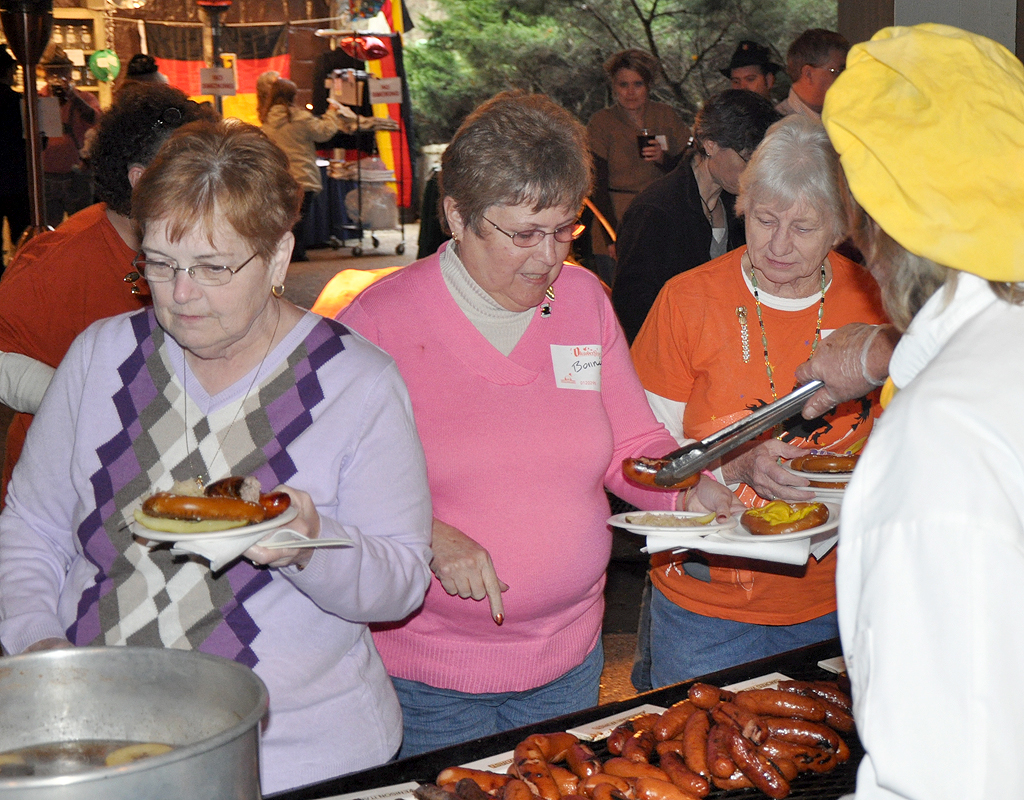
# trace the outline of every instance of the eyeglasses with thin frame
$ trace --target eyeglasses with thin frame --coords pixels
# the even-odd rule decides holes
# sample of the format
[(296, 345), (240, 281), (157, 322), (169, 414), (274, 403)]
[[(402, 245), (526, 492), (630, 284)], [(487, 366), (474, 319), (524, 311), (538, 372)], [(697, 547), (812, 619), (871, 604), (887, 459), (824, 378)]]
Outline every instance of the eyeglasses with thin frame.
[(553, 236), (556, 242), (567, 243), (579, 238), (587, 227), (577, 221), (557, 228), (553, 231), (547, 232), (540, 230), (533, 230), (513, 233), (504, 230), (490, 220), (485, 217), (483, 219), (493, 226), (497, 231), (509, 237), (515, 246), (522, 248), (534, 247), (539, 244), (548, 236)]
[(169, 282), (174, 279), (177, 272), (186, 272), (190, 278), (200, 285), (214, 286), (227, 284), (233, 276), (254, 259), (258, 253), (254, 253), (247, 260), (237, 267), (232, 267), (220, 265), (198, 264), (188, 267), (181, 267), (173, 260), (146, 259), (144, 251), (139, 251), (132, 262), (132, 266), (144, 275), (147, 281), (151, 283)]

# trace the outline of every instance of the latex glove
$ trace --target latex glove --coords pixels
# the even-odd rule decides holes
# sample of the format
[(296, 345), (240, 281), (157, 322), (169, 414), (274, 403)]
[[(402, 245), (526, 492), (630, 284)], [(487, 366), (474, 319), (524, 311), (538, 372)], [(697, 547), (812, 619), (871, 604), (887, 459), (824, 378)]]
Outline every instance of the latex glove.
[(836, 330), (822, 341), (811, 359), (798, 367), (795, 373), (796, 380), (802, 384), (814, 379), (824, 380), (826, 386), (807, 399), (801, 415), (806, 419), (815, 419), (842, 402), (864, 396), (883, 383), (888, 373), (888, 363), (900, 335), (893, 325), (871, 325), (863, 323), (852, 323)]
[(501, 594), (509, 588), (497, 575), (488, 552), (474, 540), (459, 530), (435, 518), (432, 527), (432, 549), (433, 555), (430, 568), (449, 595), (478, 600), (488, 599), (492, 618), (498, 626), (504, 621), (504, 612)]
[(745, 483), (753, 488), (758, 495), (768, 500), (805, 501), (814, 498), (814, 492), (801, 488), (809, 486), (808, 479), (791, 474), (778, 463), (778, 458), (789, 459), (805, 453), (802, 448), (773, 439), (759, 443), (727, 461), (722, 466), (723, 476), (727, 483)]
[[(308, 564), (314, 552), (311, 548), (286, 548), (269, 550), (257, 544), (244, 551), (242, 557), (257, 565), (264, 565), (273, 568), (281, 568), (289, 566), (296, 566), (301, 570)], [(288, 528), (304, 535), (309, 539), (319, 538), (321, 528), (319, 514), (308, 493), (281, 484), (273, 490), (286, 492), (292, 498), (292, 504), (298, 508), (299, 512), (297, 517), (287, 524)]]
[(55, 371), (51, 366), (23, 354), (0, 352), (0, 402), (18, 412), (35, 414)]
[(677, 501), (677, 510), (684, 511), (716, 512), (716, 521), (721, 522), (737, 513), (741, 513), (745, 508), (738, 498), (728, 487), (705, 475), (701, 475), (699, 482), (693, 487), (679, 494)]

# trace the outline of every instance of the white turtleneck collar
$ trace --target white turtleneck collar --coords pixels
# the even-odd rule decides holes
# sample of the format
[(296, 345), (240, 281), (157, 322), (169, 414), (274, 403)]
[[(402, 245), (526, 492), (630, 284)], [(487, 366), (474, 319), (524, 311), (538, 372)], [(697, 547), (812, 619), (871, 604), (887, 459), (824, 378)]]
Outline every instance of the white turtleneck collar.
[(518, 312), (505, 309), (474, 280), (458, 256), (455, 243), (448, 242), (440, 254), (440, 268), (442, 277), (454, 300), (469, 320), (488, 341), (504, 355), (508, 356), (518, 343), (532, 320), (536, 309)]

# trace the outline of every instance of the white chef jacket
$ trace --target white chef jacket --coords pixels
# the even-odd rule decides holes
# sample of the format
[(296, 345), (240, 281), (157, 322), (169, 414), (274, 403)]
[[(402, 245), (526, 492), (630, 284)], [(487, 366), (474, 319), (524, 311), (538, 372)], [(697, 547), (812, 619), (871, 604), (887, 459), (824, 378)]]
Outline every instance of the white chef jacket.
[(853, 690), (858, 732), (867, 752), (858, 773), (856, 800), (884, 798), (1024, 799), (1024, 603), (1024, 308), (997, 299), (984, 279), (962, 272), (954, 297), (940, 289), (918, 314), (893, 355), (890, 374), (900, 391), (878, 421), (844, 498), (836, 577), (840, 633)]

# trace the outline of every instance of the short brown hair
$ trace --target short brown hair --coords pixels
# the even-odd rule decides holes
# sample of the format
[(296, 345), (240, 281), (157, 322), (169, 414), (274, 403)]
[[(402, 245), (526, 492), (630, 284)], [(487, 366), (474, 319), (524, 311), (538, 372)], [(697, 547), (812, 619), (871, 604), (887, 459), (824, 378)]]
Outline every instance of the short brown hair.
[(460, 126), (443, 155), (440, 176), (441, 197), (451, 197), (466, 225), (479, 234), (484, 213), (492, 206), (531, 203), (535, 211), (556, 207), (580, 209), (591, 188), (591, 159), (585, 128), (571, 114), (544, 95), (515, 91), (500, 93), (475, 109)]
[(236, 121), (201, 121), (182, 126), (168, 140), (136, 185), (132, 198), (132, 213), (144, 232), (147, 225), (158, 220), (168, 220), (168, 237), (176, 242), (194, 228), (202, 228), (211, 242), (216, 223), (222, 215), (265, 261), (272, 256), (281, 239), (298, 221), (302, 195), (300, 187), (289, 173), (287, 156), (256, 127)]
[(839, 33), (825, 29), (815, 29), (805, 30), (790, 46), (787, 52), (787, 73), (793, 83), (799, 80), (804, 66), (821, 66), (827, 62), (833, 51), (841, 52), (845, 56), (850, 48), (849, 42)]
[(292, 120), (291, 107), (298, 91), (297, 84), (287, 79), (279, 78), (271, 85), (267, 107), (267, 113), (274, 105), (281, 105), (286, 107), (286, 111), (289, 122)]
[(660, 74), (660, 63), (653, 55), (646, 51), (638, 49), (628, 49), (616, 53), (606, 60), (603, 66), (605, 72), (609, 80), (614, 80), (616, 74), (623, 69), (629, 69), (639, 74), (644, 81), (645, 85), (649, 87), (656, 82)]

